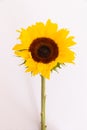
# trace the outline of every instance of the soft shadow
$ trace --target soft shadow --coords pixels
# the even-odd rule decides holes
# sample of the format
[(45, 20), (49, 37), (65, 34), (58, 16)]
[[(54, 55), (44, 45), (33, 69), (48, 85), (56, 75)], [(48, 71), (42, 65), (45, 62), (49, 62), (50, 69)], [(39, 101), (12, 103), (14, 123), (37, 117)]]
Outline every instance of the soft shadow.
[[(34, 122), (37, 126), (39, 129), (40, 125), (40, 113), (38, 109), (37, 103), (34, 91), (31, 80), (30, 81), (29, 76), (26, 80), (27, 84), (27, 88), (29, 93), (29, 101), (31, 101), (31, 105), (32, 111), (33, 112), (35, 113), (31, 113), (31, 120), (34, 121)], [(35, 115), (34, 116), (34, 114), (35, 114)]]

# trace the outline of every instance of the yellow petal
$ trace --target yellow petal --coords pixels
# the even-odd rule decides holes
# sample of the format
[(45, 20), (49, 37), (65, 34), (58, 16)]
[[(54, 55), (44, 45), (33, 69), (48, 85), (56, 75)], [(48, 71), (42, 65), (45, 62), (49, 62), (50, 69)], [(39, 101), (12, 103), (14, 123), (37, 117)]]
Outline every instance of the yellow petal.
[(15, 53), (16, 55), (25, 59), (31, 58), (30, 57), (29, 52), (27, 51), (15, 51)]
[(73, 39), (75, 38), (73, 36), (69, 36), (71, 37), (68, 37), (65, 41), (66, 46), (68, 47), (72, 46), (76, 44), (76, 41), (75, 43)]
[(52, 23), (51, 20), (48, 20), (45, 27), (45, 36), (49, 36), (53, 34), (57, 31), (58, 25), (56, 23)]
[(21, 50), (28, 49), (27, 46), (26, 46), (23, 44), (16, 44), (13, 48), (13, 50)]

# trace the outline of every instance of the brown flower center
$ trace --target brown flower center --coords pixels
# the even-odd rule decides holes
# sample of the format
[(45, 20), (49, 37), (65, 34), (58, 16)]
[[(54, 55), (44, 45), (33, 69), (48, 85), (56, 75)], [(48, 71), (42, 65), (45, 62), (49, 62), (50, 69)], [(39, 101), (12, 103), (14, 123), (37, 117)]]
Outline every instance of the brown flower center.
[(49, 47), (45, 45), (41, 46), (38, 50), (38, 52), (37, 52), (40, 57), (45, 58), (49, 57), (51, 52)]
[(40, 62), (45, 63), (45, 64), (55, 60), (58, 56), (59, 53), (57, 44), (51, 39), (49, 38), (41, 37), (43, 38), (38, 38), (34, 40), (33, 41), (30, 46), (29, 50), (31, 53), (32, 57), (36, 62)]

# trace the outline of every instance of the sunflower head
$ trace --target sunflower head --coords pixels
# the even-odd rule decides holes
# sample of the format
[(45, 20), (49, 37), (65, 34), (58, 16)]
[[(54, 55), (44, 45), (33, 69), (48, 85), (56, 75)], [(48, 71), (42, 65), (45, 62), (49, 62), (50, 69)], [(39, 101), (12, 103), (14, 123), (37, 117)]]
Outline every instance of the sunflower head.
[(26, 68), (26, 72), (30, 72), (34, 75), (38, 74), (38, 73), (46, 78), (50, 78), (50, 74), (53, 69), (54, 71), (56, 67), (60, 68), (61, 65), (67, 63), (73, 63), (74, 59), (74, 55), (75, 55), (73, 51), (69, 48), (76, 43), (73, 41), (74, 37), (72, 36), (68, 36), (69, 32), (67, 29), (58, 29), (58, 25), (56, 23), (52, 23), (51, 20), (48, 20), (45, 25), (41, 22), (39, 22), (34, 25), (30, 26), (26, 29), (22, 29), (18, 32), (20, 32), (19, 40), (20, 38), (20, 43), (15, 45), (13, 48), (13, 51), (14, 49), (16, 55), (22, 57), (24, 61), (23, 63), (24, 63), (27, 69)]

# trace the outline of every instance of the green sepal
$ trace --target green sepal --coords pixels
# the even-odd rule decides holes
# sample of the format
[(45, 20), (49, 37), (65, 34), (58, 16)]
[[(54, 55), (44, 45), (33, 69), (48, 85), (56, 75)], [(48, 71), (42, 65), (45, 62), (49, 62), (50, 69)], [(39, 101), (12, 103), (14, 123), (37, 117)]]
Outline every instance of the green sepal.
[(26, 63), (26, 60), (24, 60), (24, 62), (18, 65), (22, 65)]
[(59, 71), (57, 69), (59, 68), (60, 70), (62, 66), (65, 65), (64, 63), (60, 64), (62, 63), (57, 63), (57, 64), (52, 70), (53, 72), (53, 70), (57, 72)]

